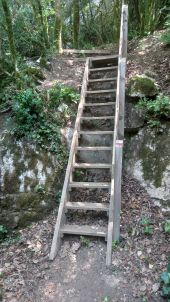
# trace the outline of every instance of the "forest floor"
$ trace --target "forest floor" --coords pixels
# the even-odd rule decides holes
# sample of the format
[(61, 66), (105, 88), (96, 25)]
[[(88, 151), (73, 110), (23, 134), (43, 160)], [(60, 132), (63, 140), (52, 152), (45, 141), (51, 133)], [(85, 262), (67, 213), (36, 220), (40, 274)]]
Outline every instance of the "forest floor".
[[(48, 259), (57, 213), (57, 209), (44, 220), (33, 224), (26, 228), (19, 231), (15, 242), (7, 242), (0, 246), (0, 282), (3, 288), (3, 298), (0, 296), (0, 301), (9, 302), (105, 302), (159, 302), (163, 301), (160, 295), (160, 275), (166, 268), (170, 251), (168, 237), (163, 230), (163, 226), (166, 219), (166, 213), (162, 212), (160, 208), (155, 205), (146, 192), (137, 181), (124, 174), (122, 189), (123, 196), (122, 204), (121, 227), (121, 235), (122, 239), (119, 245), (113, 246), (112, 266), (108, 269), (105, 265), (106, 249), (106, 243), (102, 240), (91, 239), (84, 243), (77, 237), (64, 237), (60, 253), (52, 263)], [(169, 93), (167, 80), (170, 75), (170, 68), (168, 61), (169, 50), (166, 49), (153, 37), (145, 39), (145, 44), (150, 46), (140, 46), (130, 43), (130, 51), (128, 65), (128, 76), (148, 69), (156, 74), (157, 81), (163, 91)], [(42, 83), (42, 87), (50, 87), (54, 81), (58, 80), (65, 84), (70, 85), (79, 89), (81, 83), (84, 63), (70, 58), (55, 58), (52, 63), (53, 71), (46, 71), (46, 80)], [(144, 234), (144, 227), (141, 222), (146, 216), (149, 220), (149, 224), (153, 231), (150, 235)], [(139, 56), (140, 51), (144, 52)]]

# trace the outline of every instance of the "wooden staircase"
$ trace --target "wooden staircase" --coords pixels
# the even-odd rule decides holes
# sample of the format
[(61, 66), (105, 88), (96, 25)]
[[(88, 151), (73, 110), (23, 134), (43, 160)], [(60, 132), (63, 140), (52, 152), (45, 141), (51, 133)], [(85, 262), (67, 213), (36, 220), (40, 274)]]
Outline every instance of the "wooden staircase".
[[(82, 87), (80, 100), (70, 152), (60, 204), (53, 239), (50, 255), (50, 260), (54, 259), (60, 247), (61, 239), (64, 234), (89, 236), (104, 237), (107, 242), (107, 247), (106, 264), (111, 265), (112, 245), (112, 239), (118, 240), (120, 231), (120, 215), (121, 193), (122, 145), (123, 147), (124, 125), (124, 109), (125, 87), (125, 74), (127, 46), (127, 22), (128, 8), (124, 4), (122, 8), (121, 25), (121, 30), (119, 55), (112, 55), (87, 58), (85, 68)], [(98, 213), (107, 213), (108, 217), (108, 222), (106, 226), (83, 224), (75, 224), (66, 222), (70, 211), (81, 211), (83, 210), (86, 216), (91, 211)], [(84, 200), (71, 200), (71, 190), (100, 190), (108, 191), (109, 198), (104, 202), (96, 202)], [(90, 181), (77, 181), (74, 175), (75, 171), (80, 170), (86, 171), (102, 171), (107, 171), (106, 174), (110, 175), (109, 181), (96, 181), (95, 178)], [(111, 145), (100, 145), (95, 143), (95, 137), (101, 138), (101, 141), (105, 141), (106, 137), (110, 137)], [(79, 154), (84, 153), (88, 154), (89, 162), (81, 162)], [(82, 144), (83, 137), (90, 136), (91, 145)], [(102, 159), (100, 163), (93, 160), (97, 157), (100, 161), (100, 154), (104, 154), (107, 161)]]

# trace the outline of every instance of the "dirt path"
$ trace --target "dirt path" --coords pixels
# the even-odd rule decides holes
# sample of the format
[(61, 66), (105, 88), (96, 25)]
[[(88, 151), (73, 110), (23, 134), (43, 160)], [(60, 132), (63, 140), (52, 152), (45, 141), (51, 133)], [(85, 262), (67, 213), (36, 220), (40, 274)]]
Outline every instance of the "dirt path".
[[(10, 302), (94, 302), (117, 302), (121, 301), (128, 302), (161, 302), (159, 283), (161, 272), (165, 270), (167, 263), (170, 250), (168, 237), (163, 230), (163, 225), (166, 218), (158, 207), (155, 206), (143, 188), (141, 188), (138, 182), (128, 177), (124, 177), (123, 186), (123, 194), (121, 232), (122, 239), (119, 245), (113, 245), (112, 267), (108, 270), (105, 265), (106, 249), (106, 243), (102, 240), (95, 240), (91, 239), (85, 243), (77, 237), (64, 237), (61, 250), (54, 262), (49, 262), (48, 257), (57, 213), (53, 213), (45, 220), (31, 225), (31, 227), (20, 231), (20, 236), (18, 240), (8, 247), (2, 245), (0, 254), (1, 264), (0, 272), (3, 277), (3, 302)], [(141, 222), (144, 217), (148, 219), (153, 231), (151, 235), (144, 234), (144, 228)]]

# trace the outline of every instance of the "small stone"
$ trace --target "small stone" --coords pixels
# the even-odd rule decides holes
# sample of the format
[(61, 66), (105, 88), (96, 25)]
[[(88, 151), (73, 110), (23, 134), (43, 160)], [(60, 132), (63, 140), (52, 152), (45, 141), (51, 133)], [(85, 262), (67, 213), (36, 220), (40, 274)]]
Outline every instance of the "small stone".
[(138, 251), (137, 254), (139, 258), (142, 254), (142, 251)]
[(151, 264), (149, 264), (149, 269), (153, 269), (154, 266)]
[(146, 290), (146, 285), (142, 285), (140, 288), (140, 291), (145, 292)]
[(152, 290), (155, 294), (159, 289), (160, 285), (159, 283), (155, 283), (152, 287)]

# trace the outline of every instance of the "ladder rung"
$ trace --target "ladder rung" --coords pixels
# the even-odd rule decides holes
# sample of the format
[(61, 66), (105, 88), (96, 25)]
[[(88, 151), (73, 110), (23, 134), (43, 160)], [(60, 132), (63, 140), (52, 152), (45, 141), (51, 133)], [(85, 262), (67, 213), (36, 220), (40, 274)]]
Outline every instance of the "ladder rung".
[(94, 135), (113, 135), (114, 133), (114, 131), (79, 131), (79, 134), (83, 135), (81, 134)]
[(107, 164), (95, 163), (96, 164), (92, 163), (75, 163), (74, 166), (74, 168), (80, 168), (85, 169), (83, 168), (87, 169), (85, 168), (98, 169), (109, 169), (113, 166), (111, 164)]
[(100, 183), (98, 182), (70, 182), (69, 187), (74, 188), (91, 188), (91, 189), (95, 188), (93, 189), (98, 188), (102, 188), (106, 189), (111, 187), (109, 186), (111, 186), (109, 182)]
[(66, 207), (67, 209), (78, 210), (86, 210), (103, 211), (108, 211), (109, 209), (109, 204), (100, 203), (86, 202), (68, 202), (66, 203)]
[(118, 68), (117, 66), (113, 66), (112, 67), (108, 67), (98, 68), (94, 68), (88, 70), (91, 72), (105, 71), (114, 70)]
[(91, 83), (105, 82), (107, 82), (116, 81), (117, 79), (117, 77), (112, 77), (114, 78), (108, 78), (94, 79), (90, 80), (90, 78), (88, 82)]
[(101, 90), (87, 91), (86, 92), (87, 95), (92, 94), (104, 94), (105, 92), (105, 94), (109, 93), (113, 93), (116, 92), (116, 89), (109, 89), (107, 90)]
[(102, 116), (98, 117), (81, 117), (81, 120), (102, 120), (109, 119), (113, 119), (116, 117), (112, 116)]
[(103, 227), (94, 226), (84, 225), (83, 226), (77, 225), (72, 225), (68, 224), (70, 225), (64, 225), (61, 229), (61, 233), (66, 234), (81, 235), (94, 236), (105, 237), (107, 234), (107, 229)]
[(77, 150), (82, 151), (112, 151), (112, 147), (102, 146), (91, 146), (93, 147), (89, 146), (89, 147), (84, 146), (80, 146), (76, 148)]
[(86, 107), (90, 107), (93, 106), (91, 107), (95, 106), (93, 107), (104, 106), (113, 106), (117, 103), (115, 102), (107, 102), (105, 103), (85, 103), (84, 106)]

